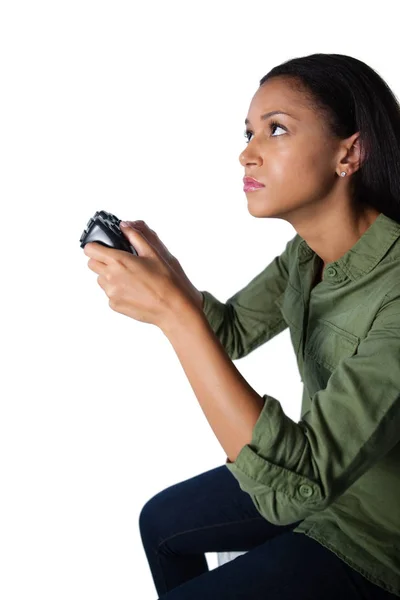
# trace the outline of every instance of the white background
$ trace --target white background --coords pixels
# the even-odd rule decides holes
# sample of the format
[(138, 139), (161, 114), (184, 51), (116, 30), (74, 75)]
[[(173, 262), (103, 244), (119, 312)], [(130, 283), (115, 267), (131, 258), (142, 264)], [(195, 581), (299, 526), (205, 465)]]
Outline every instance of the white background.
[[(82, 0), (25, 2), (5, 0), (0, 9), (1, 365), (0, 459), (0, 594), (1, 600), (101, 600), (156, 599), (156, 593), (140, 539), (137, 517), (146, 501), (166, 487), (223, 464), (227, 457), (204, 415), (170, 343), (160, 330), (112, 311), (78, 242), (82, 232), (94, 212), (105, 209), (122, 219), (146, 221), (178, 259), (194, 285), (224, 301), (269, 264), (296, 232), (289, 223), (276, 219), (256, 219), (248, 211), (239, 156), (245, 147), (244, 120), (260, 79), (274, 66), (291, 58), (319, 52), (349, 54), (366, 62), (380, 73), (395, 92), (399, 93), (398, 50), (398, 23), (391, 13), (394, 2), (349, 4), (242, 2), (151, 2)], [(258, 393), (278, 397), (286, 413), (296, 421), (300, 418), (301, 384), (288, 329), (235, 365)], [(206, 554), (210, 568), (216, 568), (216, 554)]]

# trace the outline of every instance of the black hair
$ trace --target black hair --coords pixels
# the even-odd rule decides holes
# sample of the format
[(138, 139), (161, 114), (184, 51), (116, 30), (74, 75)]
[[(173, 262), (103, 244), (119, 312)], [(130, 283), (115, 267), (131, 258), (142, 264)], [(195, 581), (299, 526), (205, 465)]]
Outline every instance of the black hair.
[(304, 93), (310, 105), (325, 120), (329, 134), (344, 139), (359, 131), (360, 149), (365, 158), (357, 171), (351, 175), (354, 201), (371, 206), (400, 223), (400, 106), (397, 98), (383, 78), (372, 68), (360, 60), (343, 54), (316, 54), (291, 59), (271, 69), (260, 81), (260, 86), (273, 77), (280, 76), (288, 77), (288, 84), (295, 89)]

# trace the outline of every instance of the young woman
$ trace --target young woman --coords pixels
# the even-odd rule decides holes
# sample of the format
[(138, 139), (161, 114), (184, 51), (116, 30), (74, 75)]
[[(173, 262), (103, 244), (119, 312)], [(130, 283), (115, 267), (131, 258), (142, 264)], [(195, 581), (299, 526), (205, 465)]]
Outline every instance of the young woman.
[[(223, 303), (206, 291), (197, 291), (152, 229), (139, 223), (144, 251), (150, 252), (150, 245), (173, 269), (192, 310), (180, 310), (180, 320), (164, 319), (163, 331), (168, 335), (205, 414), (227, 455), (226, 464), (164, 489), (145, 504), (139, 518), (141, 538), (158, 595), (166, 600), (239, 600), (386, 599), (400, 597), (400, 108), (395, 96), (379, 75), (362, 61), (341, 54), (318, 54), (292, 59), (276, 67), (262, 78), (247, 113), (247, 146), (239, 158), (244, 171), (248, 210), (256, 218), (284, 218), (297, 232), (279, 255), (243, 289)], [(267, 394), (260, 398), (232, 364), (288, 327), (304, 385), (300, 422), (296, 423), (283, 413), (279, 400)], [(247, 552), (210, 571), (204, 553), (231, 550)]]

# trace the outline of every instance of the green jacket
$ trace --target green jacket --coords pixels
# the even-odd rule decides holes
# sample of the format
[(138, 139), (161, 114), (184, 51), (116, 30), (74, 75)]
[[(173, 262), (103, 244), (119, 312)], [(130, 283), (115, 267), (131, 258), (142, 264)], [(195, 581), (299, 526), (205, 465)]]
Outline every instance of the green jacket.
[(284, 251), (242, 289), (223, 304), (208, 291), (202, 291), (204, 299), (203, 310), (210, 325), (231, 359), (241, 359), (288, 327), (303, 385), (301, 420), (296, 423), (286, 415), (277, 399), (265, 393), (263, 409), (253, 431), (251, 442), (242, 448), (235, 462), (226, 464), (244, 492), (248, 493), (260, 514), (273, 524), (284, 525), (302, 521), (294, 530), (314, 538), (375, 584), (400, 597), (400, 224), (381, 213), (351, 249), (324, 269), (322, 281), (312, 288), (312, 283), (322, 260), (297, 233), (287, 244)]

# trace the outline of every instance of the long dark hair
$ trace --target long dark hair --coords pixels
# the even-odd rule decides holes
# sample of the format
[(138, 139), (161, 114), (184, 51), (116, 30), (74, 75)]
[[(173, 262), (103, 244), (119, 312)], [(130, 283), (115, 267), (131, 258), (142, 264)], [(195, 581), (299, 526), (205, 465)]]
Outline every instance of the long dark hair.
[(271, 69), (260, 81), (260, 86), (273, 77), (280, 76), (289, 76), (288, 82), (294, 89), (305, 93), (313, 109), (324, 118), (329, 133), (342, 139), (360, 131), (360, 148), (365, 154), (364, 160), (357, 171), (351, 176), (354, 201), (370, 205), (400, 223), (400, 106), (397, 98), (388, 85), (376, 71), (362, 61), (347, 55), (319, 53), (291, 59)]

